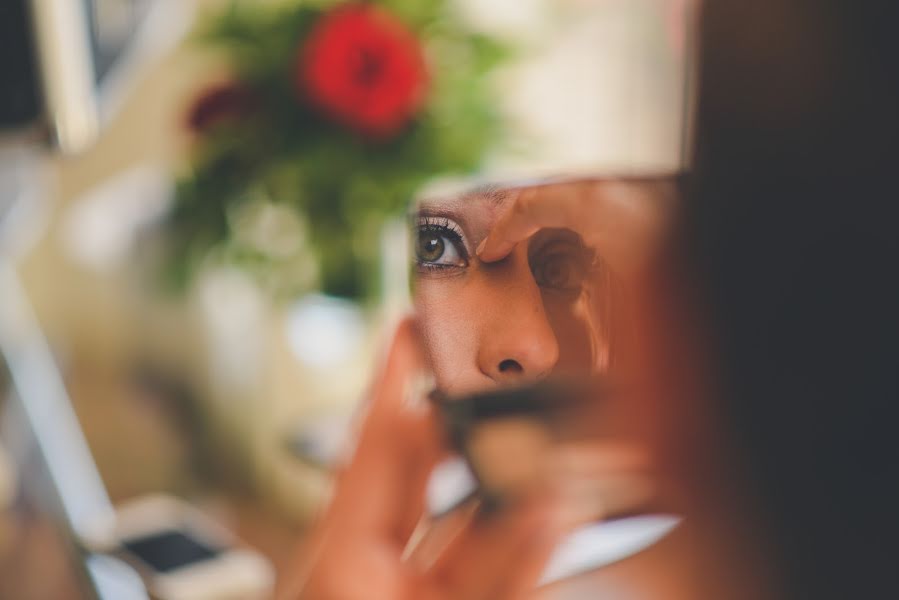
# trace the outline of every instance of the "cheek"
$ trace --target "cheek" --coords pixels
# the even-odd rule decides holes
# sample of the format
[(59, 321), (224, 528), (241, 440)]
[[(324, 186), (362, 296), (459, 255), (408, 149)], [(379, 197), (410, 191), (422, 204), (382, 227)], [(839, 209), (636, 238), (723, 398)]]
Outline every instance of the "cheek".
[(480, 375), (476, 361), (478, 342), (478, 326), (474, 318), (477, 314), (478, 304), (476, 294), (466, 293), (463, 282), (456, 280), (420, 280), (416, 287), (414, 299), (416, 316), (438, 389), (449, 394), (463, 393), (463, 388), (470, 388), (470, 382)]

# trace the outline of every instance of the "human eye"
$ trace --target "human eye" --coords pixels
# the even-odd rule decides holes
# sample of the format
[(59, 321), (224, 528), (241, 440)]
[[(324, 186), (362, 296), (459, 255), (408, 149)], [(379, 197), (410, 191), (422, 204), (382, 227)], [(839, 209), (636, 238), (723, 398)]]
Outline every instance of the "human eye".
[(590, 272), (592, 261), (590, 255), (581, 244), (574, 243), (567, 241), (557, 241), (543, 245), (540, 250), (532, 255), (529, 260), (532, 273), (537, 284), (541, 288), (559, 291), (567, 293), (575, 293), (583, 289)]
[(468, 266), (468, 253), (465, 246), (463, 230), (456, 223), (449, 219), (441, 217), (423, 217), (419, 219), (414, 235), (414, 247), (416, 264), (423, 269), (443, 269), (464, 268)]

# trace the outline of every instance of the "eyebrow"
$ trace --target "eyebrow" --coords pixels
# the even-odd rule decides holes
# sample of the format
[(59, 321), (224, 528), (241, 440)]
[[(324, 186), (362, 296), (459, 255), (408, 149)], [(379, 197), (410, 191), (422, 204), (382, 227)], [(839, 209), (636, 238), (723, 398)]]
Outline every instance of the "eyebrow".
[(418, 208), (413, 213), (417, 210), (426, 210), (438, 208), (448, 208), (457, 209), (469, 203), (477, 201), (487, 203), (493, 206), (499, 206), (509, 198), (511, 193), (509, 189), (501, 187), (495, 184), (481, 184), (456, 194), (421, 199), (418, 203)]
[(495, 184), (481, 184), (464, 193), (461, 198), (463, 201), (480, 200), (484, 200), (495, 206), (502, 204), (510, 195), (510, 191)]

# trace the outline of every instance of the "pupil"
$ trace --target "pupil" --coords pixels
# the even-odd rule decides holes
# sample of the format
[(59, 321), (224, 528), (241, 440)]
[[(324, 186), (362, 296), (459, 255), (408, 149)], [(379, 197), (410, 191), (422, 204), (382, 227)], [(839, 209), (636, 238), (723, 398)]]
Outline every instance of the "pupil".
[(419, 236), (418, 251), (419, 259), (428, 262), (433, 262), (439, 259), (444, 254), (444, 244), (443, 240), (440, 236), (433, 233), (426, 233)]
[(549, 260), (544, 264), (540, 274), (543, 281), (543, 285), (560, 288), (566, 286), (570, 283), (571, 275), (571, 267), (564, 259), (554, 258)]
[(550, 266), (549, 271), (548, 278), (551, 284), (556, 285), (560, 285), (565, 282), (565, 271), (564, 267), (556, 263)]

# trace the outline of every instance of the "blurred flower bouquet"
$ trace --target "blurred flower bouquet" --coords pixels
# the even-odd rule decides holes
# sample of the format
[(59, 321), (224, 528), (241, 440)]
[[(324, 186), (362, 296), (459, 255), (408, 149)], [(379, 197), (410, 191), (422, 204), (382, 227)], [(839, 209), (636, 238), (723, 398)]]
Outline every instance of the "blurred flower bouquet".
[(388, 215), (401, 213), (418, 187), (432, 177), (473, 172), (503, 135), (503, 125), (488, 74), (507, 54), (501, 43), (470, 29), (451, 9), (451, 3), (438, 0), (382, 0), (375, 2), (316, 2), (293, 0), (277, 2), (234, 2), (200, 33), (200, 41), (222, 49), (233, 74), (231, 81), (203, 91), (189, 112), (188, 122), (196, 137), (190, 172), (179, 183), (176, 202), (165, 229), (169, 279), (185, 287), (203, 264), (229, 264), (246, 269), (269, 293), (291, 296), (316, 288), (330, 294), (360, 299), (376, 291), (379, 226)]

